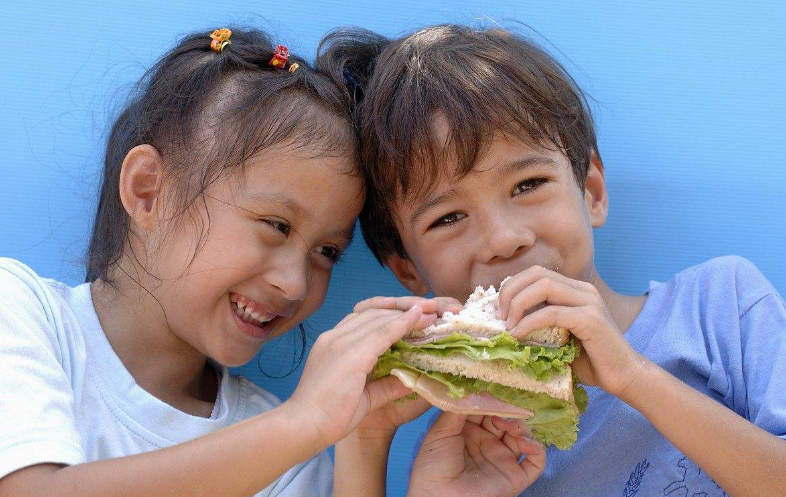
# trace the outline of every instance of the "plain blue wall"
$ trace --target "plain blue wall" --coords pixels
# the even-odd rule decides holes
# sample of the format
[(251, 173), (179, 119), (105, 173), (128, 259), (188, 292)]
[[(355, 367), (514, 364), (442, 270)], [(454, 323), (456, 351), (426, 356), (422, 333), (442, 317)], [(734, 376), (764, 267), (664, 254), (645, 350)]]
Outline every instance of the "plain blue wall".
[[(601, 151), (606, 167), (612, 207), (608, 224), (597, 232), (597, 267), (611, 285), (621, 292), (642, 293), (650, 279), (663, 280), (684, 268), (721, 254), (740, 254), (754, 261), (782, 293), (786, 292), (786, 224), (786, 164), (786, 2), (572, 1), (473, 1), (405, 0), (387, 3), (356, 1), (245, 2), (243, 6), (211, 1), (18, 2), (5, 0), (0, 7), (4, 36), (0, 96), (0, 255), (23, 260), (43, 275), (78, 284), (84, 276), (80, 264), (90, 227), (98, 172), (108, 119), (126, 94), (122, 91), (182, 34), (195, 30), (207, 31), (231, 22), (263, 27), (296, 52), (310, 54), (324, 31), (340, 25), (359, 25), (391, 35), (430, 23), (451, 22), (514, 25), (511, 21), (523, 21), (545, 37), (572, 74), (593, 97)], [(314, 334), (332, 327), (359, 299), (378, 294), (400, 294), (403, 290), (386, 271), (379, 267), (361, 243), (355, 243), (344, 263), (336, 269), (327, 303), (309, 322)], [(391, 495), (404, 495), (402, 481), (421, 422), (402, 428), (394, 444), (389, 470)], [(260, 362), (268, 372), (284, 372), (291, 363), (293, 337), (286, 337), (264, 348)], [(299, 371), (281, 380), (265, 378), (254, 362), (240, 371), (283, 398), (296, 386)]]

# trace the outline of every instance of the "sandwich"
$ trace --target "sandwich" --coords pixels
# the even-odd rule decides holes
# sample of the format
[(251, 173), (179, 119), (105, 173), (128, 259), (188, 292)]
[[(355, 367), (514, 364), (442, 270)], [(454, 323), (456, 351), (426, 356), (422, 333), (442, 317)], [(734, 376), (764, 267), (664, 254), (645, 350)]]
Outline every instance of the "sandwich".
[(447, 312), (435, 323), (421, 330), (412, 330), (379, 358), (373, 373), (376, 378), (391, 375), (435, 406), (445, 411), (471, 415), (494, 415), (502, 417), (523, 419), (532, 431), (534, 439), (547, 446), (552, 445), (563, 450), (569, 449), (577, 439), (579, 415), (586, 409), (587, 394), (576, 382), (570, 365), (580, 352), (568, 330), (560, 327), (549, 327), (533, 331), (521, 340), (515, 338), (506, 330), (505, 322), (496, 318), (499, 293), (492, 286), (487, 289), (477, 287), (458, 314)]

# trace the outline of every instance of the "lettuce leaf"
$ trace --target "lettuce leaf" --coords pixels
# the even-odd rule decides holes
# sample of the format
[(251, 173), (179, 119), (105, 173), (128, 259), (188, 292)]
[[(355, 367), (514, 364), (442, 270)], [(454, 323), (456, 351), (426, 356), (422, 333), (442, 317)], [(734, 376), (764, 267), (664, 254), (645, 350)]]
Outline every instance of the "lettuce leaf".
[(424, 371), (405, 364), (399, 358), (399, 352), (390, 350), (381, 356), (374, 371), (374, 376), (377, 378), (388, 375), (393, 368), (400, 368), (423, 374), (446, 385), (449, 389), (448, 394), (456, 398), (461, 398), (466, 395), (485, 391), (496, 398), (533, 412), (535, 414), (525, 422), (532, 430), (533, 438), (546, 446), (553, 445), (562, 450), (567, 450), (574, 444), (577, 438), (579, 413), (586, 407), (586, 392), (574, 383), (574, 395), (577, 405), (542, 393), (535, 393), (481, 380), (432, 371)]
[(474, 338), (462, 333), (454, 333), (435, 342), (418, 345), (412, 345), (400, 339), (392, 346), (392, 350), (410, 350), (442, 357), (460, 353), (475, 360), (496, 360), (500, 359), (508, 361), (511, 370), (517, 369), (529, 376), (539, 381), (548, 381), (553, 374), (561, 374), (567, 371), (567, 367), (578, 355), (578, 348), (573, 341), (561, 347), (550, 347), (531, 345), (522, 345), (518, 340), (508, 333), (503, 333), (486, 340)]

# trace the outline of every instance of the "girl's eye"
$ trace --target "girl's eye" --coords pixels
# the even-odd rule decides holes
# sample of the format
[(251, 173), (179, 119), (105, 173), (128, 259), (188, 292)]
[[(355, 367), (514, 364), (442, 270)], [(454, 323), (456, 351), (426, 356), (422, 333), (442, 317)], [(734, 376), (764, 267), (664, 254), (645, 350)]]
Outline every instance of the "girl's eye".
[(329, 260), (334, 264), (340, 260), (343, 253), (340, 249), (332, 246), (323, 246), (318, 249), (320, 254), (321, 254)]
[(442, 227), (446, 227), (454, 224), (467, 216), (465, 214), (458, 212), (453, 212), (444, 216), (443, 216), (430, 225), (428, 229), (430, 229)]
[(291, 230), (291, 226), (285, 222), (279, 220), (271, 219), (263, 219), (262, 221), (267, 224), (276, 229), (282, 233), (286, 236), (290, 235)]
[(516, 195), (528, 193), (536, 189), (550, 180), (543, 178), (532, 178), (519, 182), (513, 190), (512, 194)]

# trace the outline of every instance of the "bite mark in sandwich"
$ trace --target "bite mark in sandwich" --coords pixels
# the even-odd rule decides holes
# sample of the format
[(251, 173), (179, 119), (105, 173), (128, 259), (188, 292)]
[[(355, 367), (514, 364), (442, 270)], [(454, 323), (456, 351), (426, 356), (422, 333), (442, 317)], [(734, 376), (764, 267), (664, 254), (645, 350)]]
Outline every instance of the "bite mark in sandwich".
[(578, 418), (586, 406), (586, 392), (576, 385), (570, 365), (579, 353), (566, 328), (552, 327), (532, 331), (520, 342), (506, 330), (504, 321), (497, 319), (498, 293), (492, 285), (487, 289), (478, 286), (458, 314), (447, 312), (434, 324), (421, 330), (412, 330), (380, 357), (374, 371), (375, 378), (393, 374), (415, 392), (442, 410), (473, 415), (496, 415), (501, 417), (525, 419), (537, 441), (565, 450), (571, 447), (577, 438)]

